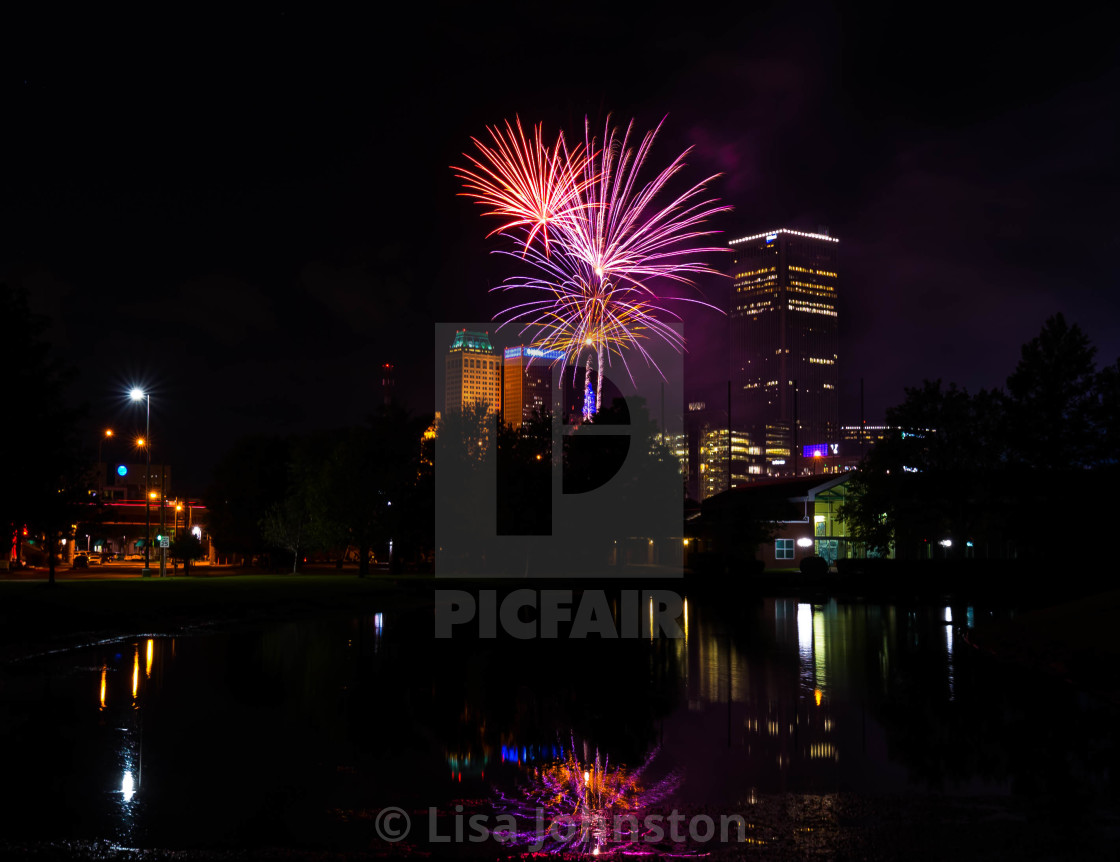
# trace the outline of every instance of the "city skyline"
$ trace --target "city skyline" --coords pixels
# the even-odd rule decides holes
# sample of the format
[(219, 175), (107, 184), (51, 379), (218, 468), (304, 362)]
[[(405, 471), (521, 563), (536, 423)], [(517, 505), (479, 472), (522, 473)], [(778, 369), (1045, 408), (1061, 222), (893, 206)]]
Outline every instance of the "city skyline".
[[(762, 6), (743, 13), (692, 12), (671, 24), (618, 9), (606, 12), (602, 33), (626, 32), (625, 46), (533, 10), (517, 21), (455, 12), (438, 21), (412, 20), (407, 32), (426, 39), (428, 52), (296, 6), (262, 16), (179, 22), (159, 43), (120, 42), (126, 30), (107, 18), (18, 22), (22, 39), (1, 82), (13, 132), (0, 214), (0, 280), (29, 292), (32, 307), (54, 321), (48, 336), (60, 359), (79, 369), (70, 398), (90, 404), (91, 446), (99, 425), (127, 428), (136, 411), (120, 394), (137, 384), (153, 391), (152, 437), (191, 494), (204, 491), (213, 465), (238, 437), (254, 432), (295, 433), (358, 423), (380, 402), (380, 364), (395, 363), (396, 395), (415, 412), (432, 412), (432, 332), (437, 321), (492, 319), (499, 302), (487, 291), (504, 280), (510, 263), (488, 253), (487, 231), (449, 169), (485, 127), (511, 115), (555, 129), (633, 118), (644, 128), (665, 120), (655, 153), (662, 157), (689, 148), (689, 175), (721, 174), (711, 190), (735, 210), (712, 221), (724, 241), (779, 226), (842, 237), (840, 423), (858, 419), (859, 381), (866, 381), (866, 416), (873, 421), (928, 376), (975, 388), (1001, 386), (1022, 345), (1054, 311), (1085, 328), (1107, 365), (1120, 356), (1120, 315), (1111, 282), (1119, 233), (1105, 190), (1115, 187), (1116, 42), (1087, 10), (1050, 23), (971, 15), (967, 32), (948, 11), (934, 17), (920, 39), (899, 43), (887, 18), (833, 4)], [(688, 395), (717, 404), (725, 397), (728, 318), (698, 308), (684, 315), (686, 381), (710, 381), (710, 391)], [(519, 74), (552, 45), (570, 60), (539, 75)], [(727, 308), (729, 283), (711, 276), (698, 284), (709, 302)], [(609, 47), (620, 51), (618, 63), (585, 63)]]

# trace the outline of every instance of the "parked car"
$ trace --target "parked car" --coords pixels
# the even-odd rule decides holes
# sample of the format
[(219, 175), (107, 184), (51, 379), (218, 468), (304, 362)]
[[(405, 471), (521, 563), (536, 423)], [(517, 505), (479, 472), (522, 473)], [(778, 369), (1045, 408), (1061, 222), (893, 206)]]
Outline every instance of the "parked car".
[(85, 554), (79, 554), (73, 558), (72, 569), (88, 569), (89, 565), (89, 557)]

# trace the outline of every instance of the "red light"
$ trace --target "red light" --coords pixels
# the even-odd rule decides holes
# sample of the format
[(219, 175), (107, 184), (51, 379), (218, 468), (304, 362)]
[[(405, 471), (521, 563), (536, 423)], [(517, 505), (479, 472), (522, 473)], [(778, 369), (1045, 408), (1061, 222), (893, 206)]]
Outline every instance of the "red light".
[(27, 526), (24, 526), (22, 530), (22, 535), (26, 537), (28, 534), (28, 530)]

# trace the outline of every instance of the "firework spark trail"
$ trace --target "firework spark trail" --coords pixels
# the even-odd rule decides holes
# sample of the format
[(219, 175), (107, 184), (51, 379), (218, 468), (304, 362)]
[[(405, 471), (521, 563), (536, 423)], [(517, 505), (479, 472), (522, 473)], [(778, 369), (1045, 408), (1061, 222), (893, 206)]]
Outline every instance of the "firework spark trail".
[(528, 228), (523, 244), (528, 250), (539, 232), (547, 253), (549, 246), (549, 225), (563, 223), (589, 204), (581, 198), (587, 179), (584, 175), (588, 156), (581, 145), (571, 152), (565, 147), (562, 133), (550, 150), (543, 142), (542, 123), (534, 127), (531, 141), (526, 137), (520, 119), (516, 118), (516, 131), (507, 120), (505, 133), (498, 127), (487, 127), (495, 146), (488, 146), (476, 138), (471, 138), (483, 157), (479, 158), (465, 154), (474, 168), (455, 168), (466, 189), (463, 194), (490, 208), (485, 214), (513, 219), (492, 230), (489, 236), (521, 228)]
[[(529, 141), (517, 119), (517, 132), (507, 120), (505, 132), (489, 127), (494, 149), (473, 138), (482, 158), (468, 157), (476, 169), (456, 169), (470, 197), (491, 208), (487, 213), (512, 219), (490, 233), (510, 236), (520, 250), (515, 254), (538, 270), (536, 276), (510, 278), (495, 290), (526, 288), (545, 292), (547, 297), (512, 306), (500, 315), (534, 333), (534, 346), (562, 352), (561, 367), (573, 366), (573, 377), (582, 359), (595, 365), (594, 413), (600, 409), (605, 365), (620, 357), (631, 379), (634, 375), (624, 355), (632, 350), (662, 373), (641, 340), (657, 337), (679, 352), (685, 348), (683, 338), (660, 317), (681, 318), (665, 307), (650, 283), (655, 278), (691, 285), (694, 274), (719, 274), (699, 258), (704, 254), (728, 249), (697, 246), (694, 241), (715, 232), (698, 228), (711, 215), (730, 209), (703, 195), (712, 177), (694, 185), (665, 204), (657, 203), (671, 180), (683, 169), (688, 149), (646, 183), (640, 176), (661, 124), (634, 145), (632, 121), (623, 132), (611, 127), (608, 119), (601, 148), (585, 121), (584, 142), (570, 151), (561, 134), (552, 148), (545, 147), (540, 124)], [(664, 297), (676, 301), (706, 302), (680, 297)]]
[(654, 209), (654, 202), (684, 165), (685, 150), (647, 184), (639, 186), (639, 177), (661, 125), (644, 135), (635, 152), (631, 145), (632, 122), (621, 136), (607, 121), (602, 148), (597, 150), (589, 123), (585, 123), (585, 143), (581, 153), (593, 154), (584, 161), (585, 196), (588, 206), (571, 210), (563, 222), (565, 244), (601, 277), (627, 280), (654, 293), (645, 284), (645, 279), (661, 277), (683, 283), (691, 283), (690, 275), (716, 272), (695, 256), (726, 249), (690, 246), (690, 241), (715, 232), (695, 230), (705, 219), (730, 207), (718, 206), (714, 199), (696, 200), (714, 176), (696, 184), (667, 204)]
[[(651, 338), (660, 340), (679, 352), (685, 348), (684, 340), (670, 320), (680, 320), (680, 316), (640, 287), (597, 278), (586, 265), (561, 250), (548, 257), (530, 255), (543, 277), (514, 277), (498, 290), (530, 290), (542, 298), (523, 302), (506, 309), (506, 323), (519, 323), (521, 335), (530, 334), (534, 346), (562, 352), (561, 371), (570, 364), (574, 373), (584, 352), (594, 353), (598, 369), (619, 359), (627, 375), (634, 376), (626, 355), (633, 351), (651, 367), (659, 368), (643, 342)], [(675, 301), (696, 303), (720, 311), (702, 300), (676, 296)], [(595, 394), (596, 407), (601, 403), (602, 374), (599, 374)]]

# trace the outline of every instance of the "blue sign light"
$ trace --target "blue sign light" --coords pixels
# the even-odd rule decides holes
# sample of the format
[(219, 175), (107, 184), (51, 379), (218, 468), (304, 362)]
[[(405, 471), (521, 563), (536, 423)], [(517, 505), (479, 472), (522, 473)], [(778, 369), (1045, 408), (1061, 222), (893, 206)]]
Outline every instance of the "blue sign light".
[(523, 356), (534, 358), (541, 358), (553, 360), (562, 358), (564, 354), (559, 350), (545, 350), (529, 347), (523, 348), (521, 347), (505, 348), (503, 355), (505, 359), (514, 359)]
[(777, 238), (777, 234), (771, 234), (766, 237), (766, 243), (769, 244), (774, 242)]
[(126, 476), (128, 472), (128, 468), (124, 465), (120, 465), (117, 469), (117, 474), (122, 477)]
[(829, 455), (829, 446), (826, 442), (825, 444), (816, 444), (803, 446), (803, 457), (807, 458), (820, 457), (825, 457)]

